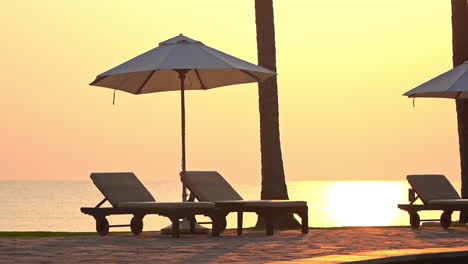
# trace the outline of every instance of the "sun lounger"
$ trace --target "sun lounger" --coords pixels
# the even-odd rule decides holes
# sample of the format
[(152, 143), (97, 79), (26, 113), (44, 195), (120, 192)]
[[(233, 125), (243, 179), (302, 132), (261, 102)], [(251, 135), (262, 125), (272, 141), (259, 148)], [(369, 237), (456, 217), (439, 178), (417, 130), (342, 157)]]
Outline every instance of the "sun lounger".
[[(169, 218), (172, 222), (172, 236), (178, 238), (180, 234), (179, 227), (179, 220), (184, 218), (195, 219), (195, 215), (204, 215), (210, 217), (213, 223), (212, 232), (212, 236), (218, 236), (221, 229), (221, 224), (224, 217), (215, 206), (213, 203), (207, 202), (200, 203), (194, 202), (156, 202), (154, 198), (145, 187), (132, 172), (123, 172), (119, 173), (92, 173), (91, 178), (96, 186), (105, 197), (101, 202), (94, 207), (82, 207), (80, 212), (93, 216), (96, 221), (96, 229), (99, 234), (103, 236), (108, 233), (110, 227), (117, 227), (130, 226), (131, 231), (135, 234), (139, 234), (143, 229), (143, 219), (146, 214), (158, 214)], [(129, 225), (110, 225), (105, 216), (130, 213), (133, 217)], [(99, 207), (107, 201), (113, 206), (111, 207)], [(191, 221), (191, 230), (194, 231), (195, 226), (195, 222)]]
[[(462, 199), (453, 186), (444, 175), (431, 175), (408, 175), (407, 179), (411, 187), (409, 190), (409, 204), (398, 204), (399, 208), (408, 212), (410, 217), (410, 221), (411, 227), (415, 229), (419, 228), (421, 221), (440, 221), (443, 228), (447, 228), (452, 224), (451, 215), (453, 211), (468, 210), (468, 199)], [(440, 219), (420, 219), (418, 212), (425, 210), (443, 210)], [(423, 204), (414, 204), (414, 202), (420, 198)]]
[(248, 201), (243, 199), (223, 177), (217, 171), (186, 171), (185, 175), (181, 175), (184, 182), (191, 193), (191, 201), (195, 198), (201, 202), (209, 201), (215, 203), (216, 207), (222, 210), (225, 216), (231, 212), (237, 212), (238, 219), (237, 224), (237, 231), (238, 235), (242, 235), (243, 212), (254, 212), (262, 216), (265, 222), (266, 231), (267, 235), (273, 235), (273, 223), (275, 216), (282, 212), (290, 212), (299, 215), (302, 221), (302, 233), (308, 233), (308, 207), (306, 201), (272, 200), (268, 200)]

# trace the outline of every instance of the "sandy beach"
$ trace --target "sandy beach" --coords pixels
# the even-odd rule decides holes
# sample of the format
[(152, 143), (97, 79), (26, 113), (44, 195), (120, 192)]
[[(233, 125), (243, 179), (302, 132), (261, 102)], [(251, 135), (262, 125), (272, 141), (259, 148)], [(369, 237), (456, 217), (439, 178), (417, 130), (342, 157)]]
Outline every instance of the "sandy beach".
[[(175, 239), (157, 232), (144, 232), (137, 236), (130, 234), (111, 234), (105, 237), (93, 236), (61, 237), (46, 237), (0, 238), (0, 263), (224, 263), (265, 263), (283, 261), (294, 262), (312, 258), (336, 255), (349, 255), (351, 260), (353, 255), (360, 255), (364, 252), (410, 249), (452, 248), (457, 249), (465, 247), (468, 251), (468, 229), (459, 227), (445, 230), (439, 227), (425, 227), (419, 230), (413, 230), (408, 227), (351, 227), (347, 228), (333, 228), (311, 229), (309, 234), (303, 235), (296, 230), (280, 231), (271, 237), (265, 236), (262, 231), (246, 231), (243, 236), (237, 236), (233, 230), (226, 231), (221, 237), (217, 238), (206, 235), (184, 235), (179, 239)], [(314, 263), (313, 258), (303, 263)]]

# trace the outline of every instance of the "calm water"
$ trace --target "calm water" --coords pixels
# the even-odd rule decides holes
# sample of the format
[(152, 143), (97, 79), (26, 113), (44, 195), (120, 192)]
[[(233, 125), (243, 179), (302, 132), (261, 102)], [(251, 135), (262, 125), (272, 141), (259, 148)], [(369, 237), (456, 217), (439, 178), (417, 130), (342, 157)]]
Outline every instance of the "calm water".
[[(292, 200), (307, 200), (309, 207), (309, 225), (315, 227), (409, 225), (407, 213), (398, 209), (397, 203), (407, 203), (407, 183), (403, 181), (293, 181), (288, 183), (289, 195)], [(94, 206), (103, 198), (91, 182), (55, 181), (0, 181), (0, 200), (2, 204), (2, 214), (0, 214), (0, 231), (95, 231), (93, 218), (80, 212), (79, 208), (83, 206)], [(178, 201), (180, 197), (180, 182), (159, 182), (146, 184), (147, 188), (152, 192), (158, 201)], [(259, 199), (259, 187), (253, 184), (232, 184), (245, 199)], [(145, 217), (145, 230), (157, 230), (171, 223), (164, 217), (149, 215)], [(128, 224), (131, 216), (112, 216), (108, 218), (111, 224)], [(255, 224), (256, 214), (250, 213), (244, 215), (244, 226), (251, 226)], [(438, 218), (441, 212), (422, 212), (422, 218)], [(235, 213), (228, 216), (228, 227), (234, 227), (236, 223)], [(460, 184), (455, 183), (455, 187), (459, 190)], [(454, 213), (454, 217), (458, 217), (458, 213)]]

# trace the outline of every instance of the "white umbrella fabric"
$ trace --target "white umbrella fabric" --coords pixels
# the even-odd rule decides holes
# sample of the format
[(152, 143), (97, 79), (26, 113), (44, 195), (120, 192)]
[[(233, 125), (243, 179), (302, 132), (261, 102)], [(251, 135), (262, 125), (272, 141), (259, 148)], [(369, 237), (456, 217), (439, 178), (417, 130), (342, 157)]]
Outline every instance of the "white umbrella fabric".
[(404, 95), (411, 98), (418, 97), (452, 98), (455, 99), (464, 99), (468, 98), (468, 60), (462, 64), (454, 68), (407, 92)]
[[(181, 90), (181, 110), (182, 116), (181, 120), (182, 134), (182, 182), (186, 170), (185, 145), (185, 90), (204, 90), (229, 85), (262, 81), (276, 74), (275, 72), (237, 58), (205, 45), (202, 42), (180, 35), (160, 43), (159, 46), (128, 61), (99, 75), (90, 85), (110, 88), (124, 91), (134, 94), (139, 94)], [(183, 201), (187, 201), (186, 187), (183, 183)]]

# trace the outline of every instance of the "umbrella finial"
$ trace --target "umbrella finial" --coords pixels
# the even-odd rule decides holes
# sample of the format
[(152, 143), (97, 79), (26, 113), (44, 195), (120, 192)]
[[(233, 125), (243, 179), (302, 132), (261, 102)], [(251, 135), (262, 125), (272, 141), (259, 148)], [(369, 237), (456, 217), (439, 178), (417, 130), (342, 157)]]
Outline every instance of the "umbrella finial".
[(165, 41), (159, 43), (160, 46), (165, 45), (185, 44), (196, 44), (203, 45), (203, 43), (199, 41), (192, 39), (180, 33), (178, 36), (172, 38)]

